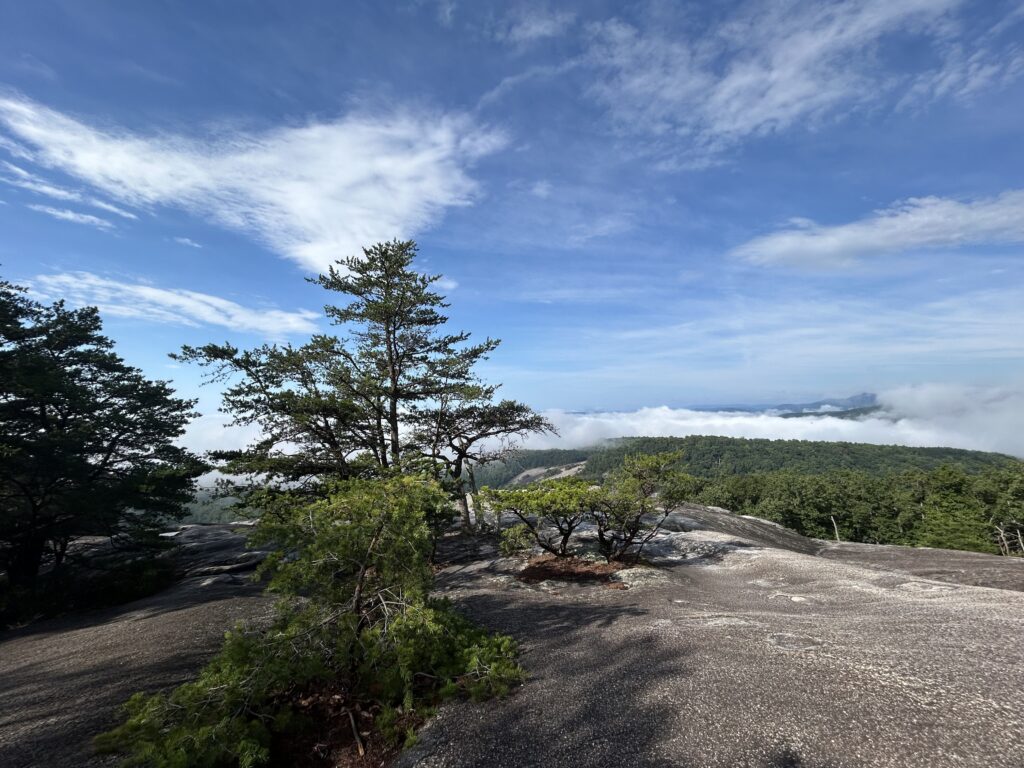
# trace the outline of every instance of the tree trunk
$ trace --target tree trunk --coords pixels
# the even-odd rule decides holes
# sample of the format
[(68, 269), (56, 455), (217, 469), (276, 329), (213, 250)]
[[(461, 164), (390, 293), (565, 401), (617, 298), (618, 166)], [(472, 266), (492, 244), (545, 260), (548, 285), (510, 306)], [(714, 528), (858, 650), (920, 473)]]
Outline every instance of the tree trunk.
[(8, 576), (11, 587), (34, 588), (37, 581), (45, 550), (46, 540), (41, 536), (34, 536), (26, 540), (19, 546), (15, 548), (14, 555), (8, 568)]
[(399, 425), (397, 396), (392, 396), (390, 404), (389, 417), (391, 448), (391, 464), (396, 468), (400, 466), (400, 458), (401, 452), (399, 438)]
[(473, 532), (473, 527), (467, 495), (465, 491), (461, 487), (458, 494), (457, 503), (460, 510), (463, 530), (467, 532)]

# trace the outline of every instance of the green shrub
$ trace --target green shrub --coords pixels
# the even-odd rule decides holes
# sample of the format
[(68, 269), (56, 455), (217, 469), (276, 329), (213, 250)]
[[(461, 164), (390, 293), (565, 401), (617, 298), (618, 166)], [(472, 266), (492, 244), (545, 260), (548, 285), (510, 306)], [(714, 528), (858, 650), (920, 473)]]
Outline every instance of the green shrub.
[(602, 494), (588, 482), (575, 478), (564, 478), (546, 481), (520, 489), (502, 490), (485, 489), (481, 496), (484, 503), (497, 513), (510, 512), (521, 522), (514, 528), (525, 529), (536, 544), (544, 550), (561, 557), (571, 554), (570, 541), (575, 530), (591, 515)]
[(459, 615), (445, 602), (427, 599), (432, 577), (427, 558), (432, 547), (427, 515), (445, 500), (437, 484), (407, 476), (384, 480), (351, 480), (333, 487), (327, 499), (292, 507), (280, 504), (262, 517), (253, 541), (277, 543), (281, 547), (262, 567), (271, 577), (269, 588), (283, 595), (276, 621), (267, 629), (230, 632), (222, 650), (194, 681), (165, 694), (134, 696), (125, 706), (126, 722), (95, 740), (98, 750), (127, 752), (128, 764), (175, 768), (190, 766), (261, 766), (271, 760), (275, 736), (317, 727), (296, 703), (328, 690), (347, 712), (378, 709), (377, 728), (390, 743), (410, 742), (412, 725), (443, 696), (462, 693), (477, 698), (503, 694), (523, 678), (512, 639), (490, 635)]
[(528, 525), (520, 523), (503, 530), (500, 537), (499, 549), (502, 555), (508, 556), (512, 556), (528, 550), (534, 544), (534, 537)]

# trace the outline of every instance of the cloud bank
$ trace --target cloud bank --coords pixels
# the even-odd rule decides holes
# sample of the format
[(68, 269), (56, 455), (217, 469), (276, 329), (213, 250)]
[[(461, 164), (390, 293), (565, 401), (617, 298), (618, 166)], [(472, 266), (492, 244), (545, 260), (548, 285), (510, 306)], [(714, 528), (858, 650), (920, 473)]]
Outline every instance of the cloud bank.
[(837, 441), (929, 447), (938, 446), (1002, 452), (1024, 458), (1024, 388), (1014, 390), (975, 388), (938, 385), (925, 385), (891, 390), (878, 395), (885, 414), (856, 420), (841, 419), (826, 415), (787, 419), (775, 414), (722, 411), (710, 412), (663, 407), (645, 408), (628, 412), (587, 413), (583, 414), (553, 411), (546, 414), (557, 426), (561, 437), (543, 436), (531, 438), (525, 446), (532, 448), (589, 446), (606, 439), (623, 436), (666, 436), (711, 435), (754, 438)]
[[(922, 447), (948, 447), (999, 452), (1024, 458), (1024, 385), (1019, 389), (977, 388), (929, 384), (894, 389), (878, 395), (885, 414), (853, 421), (826, 415), (787, 419), (775, 414), (728, 411), (709, 412), (663, 407), (651, 407), (628, 412), (580, 413), (549, 411), (544, 414), (556, 424), (561, 436), (533, 436), (525, 442), (525, 448), (551, 448), (588, 447), (606, 439), (628, 436), (672, 436), (705, 435), (754, 438), (835, 441)], [(196, 451), (240, 448), (258, 437), (257, 427), (227, 427), (228, 417), (216, 413), (212, 399), (207, 401), (202, 409), (207, 414), (190, 425), (181, 443)]]
[(250, 308), (216, 296), (189, 290), (163, 288), (141, 283), (127, 283), (105, 278), (86, 272), (39, 275), (30, 282), (31, 291), (47, 299), (63, 299), (75, 306), (97, 306), (104, 315), (133, 318), (157, 322), (188, 326), (213, 325), (225, 327), (235, 331), (256, 333), (270, 339), (281, 339), (294, 334), (316, 333), (318, 314), (307, 310), (290, 311), (262, 308)]
[(349, 114), (341, 118), (263, 132), (223, 131), (208, 139), (169, 134), (144, 135), (122, 128), (96, 127), (22, 97), (0, 95), (0, 127), (10, 135), (2, 144), (35, 164), (74, 176), (122, 203), (133, 207), (174, 206), (246, 234), (308, 269), (320, 271), (335, 259), (357, 253), (363, 245), (397, 236), (411, 236), (434, 225), (448, 208), (472, 204), (479, 187), (467, 172), (474, 161), (505, 146), (505, 137), (461, 114), (417, 114), (402, 111), (386, 115)]
[(852, 263), (862, 257), (875, 257), (931, 248), (956, 248), (965, 246), (1024, 242), (1024, 190), (1009, 190), (995, 197), (966, 202), (936, 197), (913, 198), (899, 202), (864, 219), (836, 226), (823, 226), (805, 219), (793, 220), (790, 228), (756, 238), (733, 249), (733, 255), (755, 264), (778, 264), (840, 266)]

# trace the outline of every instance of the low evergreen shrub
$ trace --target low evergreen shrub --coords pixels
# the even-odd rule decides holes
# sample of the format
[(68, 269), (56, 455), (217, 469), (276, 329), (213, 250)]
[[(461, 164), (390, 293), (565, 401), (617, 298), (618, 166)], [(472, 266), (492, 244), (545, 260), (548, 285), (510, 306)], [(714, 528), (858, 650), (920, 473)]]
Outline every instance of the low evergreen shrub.
[(275, 756), (275, 744), (294, 744), (305, 733), (332, 733), (338, 748), (364, 747), (357, 717), (373, 715), (377, 740), (399, 746), (414, 739), (413, 726), (443, 697), (462, 694), (477, 698), (506, 694), (522, 677), (513, 640), (490, 634), (456, 613), (448, 603), (428, 598), (432, 576), (428, 560), (432, 545), (428, 520), (448, 500), (436, 483), (407, 476), (380, 480), (351, 480), (334, 486), (323, 500), (291, 506), (282, 502), (265, 512), (252, 539), (257, 544), (275, 543), (279, 548), (260, 570), (270, 576), (269, 589), (282, 595), (276, 618), (268, 628), (239, 628), (228, 634), (222, 651), (204, 668), (197, 679), (170, 692), (148, 696), (137, 693), (125, 706), (125, 722), (95, 740), (99, 751), (126, 753), (126, 764), (174, 768), (266, 765)]

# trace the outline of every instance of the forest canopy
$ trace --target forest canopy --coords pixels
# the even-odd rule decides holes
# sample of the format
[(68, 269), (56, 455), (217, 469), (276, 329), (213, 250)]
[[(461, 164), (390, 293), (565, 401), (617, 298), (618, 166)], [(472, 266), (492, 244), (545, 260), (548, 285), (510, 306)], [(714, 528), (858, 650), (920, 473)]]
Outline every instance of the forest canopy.
[[(924, 448), (845, 443), (752, 439), (710, 436), (621, 438), (592, 449), (520, 451), (505, 461), (476, 471), (480, 483), (500, 488), (509, 484), (523, 471), (582, 463), (578, 477), (597, 483), (620, 468), (630, 455), (654, 455), (670, 449), (680, 452), (675, 469), (697, 477), (699, 483), (690, 500), (770, 520), (810, 537), (869, 543), (925, 546), (1010, 555), (1024, 555), (1024, 463), (1006, 455), (948, 448)], [(546, 471), (528, 474), (530, 480), (544, 479)]]

